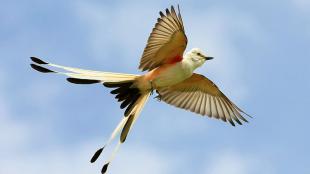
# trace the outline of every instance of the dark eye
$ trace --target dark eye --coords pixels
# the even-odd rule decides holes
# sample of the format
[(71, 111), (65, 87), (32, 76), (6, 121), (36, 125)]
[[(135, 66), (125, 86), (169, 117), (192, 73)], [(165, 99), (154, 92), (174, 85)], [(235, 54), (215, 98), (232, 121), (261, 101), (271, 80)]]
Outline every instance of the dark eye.
[(201, 56), (201, 53), (197, 53), (198, 56)]

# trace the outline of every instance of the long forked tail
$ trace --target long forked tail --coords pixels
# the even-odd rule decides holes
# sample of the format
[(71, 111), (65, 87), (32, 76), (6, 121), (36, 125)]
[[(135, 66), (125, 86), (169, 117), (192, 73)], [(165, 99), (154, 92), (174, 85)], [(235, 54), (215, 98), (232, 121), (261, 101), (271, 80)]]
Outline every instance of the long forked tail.
[(92, 163), (96, 161), (105, 147), (109, 145), (110, 142), (114, 139), (116, 135), (120, 133), (120, 138), (118, 143), (114, 149), (112, 153), (108, 159), (104, 164), (101, 171), (102, 174), (106, 173), (108, 167), (112, 161), (114, 159), (115, 155), (119, 149), (120, 145), (125, 142), (127, 136), (131, 128), (139, 116), (142, 110), (150, 95), (150, 91), (149, 92), (141, 94), (141, 95), (134, 104), (131, 110), (129, 111), (128, 116), (123, 117), (123, 118), (119, 124), (115, 129), (111, 135), (110, 138), (106, 144), (101, 148), (96, 151), (91, 160)]
[[(68, 76), (67, 80), (72, 83), (79, 84), (87, 84), (102, 83), (105, 87), (112, 88), (116, 88), (111, 91), (111, 93), (116, 95), (115, 98), (120, 102), (122, 102), (120, 106), (122, 110), (125, 108), (124, 116), (118, 125), (112, 133), (108, 141), (103, 147), (98, 149), (91, 159), (92, 163), (96, 161), (105, 147), (109, 145), (116, 136), (120, 133), (120, 138), (118, 143), (114, 150), (105, 164), (102, 169), (101, 173), (105, 173), (107, 170), (109, 164), (110, 164), (119, 148), (120, 144), (124, 143), (129, 132), (132, 126), (138, 117), (149, 96), (150, 96), (150, 91), (140, 91), (134, 84), (138, 75), (107, 72), (94, 71), (75, 68), (58, 65), (46, 62), (40, 59), (35, 57), (31, 57), (32, 61), (31, 67), (36, 70), (43, 73), (55, 73), (64, 75)], [(53, 70), (48, 68), (57, 68), (65, 71), (65, 72)]]
[[(31, 65), (32, 68), (40, 72), (45, 73), (55, 73), (64, 75), (68, 76), (67, 80), (72, 83), (81, 84), (91, 84), (95, 83), (114, 82), (118, 82), (131, 81), (138, 77), (140, 75), (128, 74), (118, 73), (106, 72), (87, 70), (76, 68), (63, 66), (46, 62), (40, 59), (35, 57), (30, 57), (33, 62)], [(57, 68), (65, 71), (65, 72), (54, 70), (55, 68)], [(50, 68), (54, 68), (54, 69), (48, 69)]]
[(108, 159), (103, 166), (101, 172), (103, 174), (106, 172), (109, 165), (113, 159), (119, 148), (122, 143), (124, 143), (130, 130), (132, 126), (139, 116), (142, 110), (150, 95), (150, 91), (146, 92), (142, 92), (134, 86), (134, 81), (128, 81), (124, 82), (105, 82), (104, 85), (109, 88), (115, 88), (110, 92), (116, 95), (115, 98), (120, 102), (122, 102), (120, 107), (123, 108), (127, 107), (124, 113), (124, 117), (120, 122), (111, 135), (108, 141), (102, 148), (98, 149), (91, 159), (92, 163), (96, 161), (105, 147), (109, 145), (116, 135), (120, 133), (120, 138), (118, 143), (114, 150)]

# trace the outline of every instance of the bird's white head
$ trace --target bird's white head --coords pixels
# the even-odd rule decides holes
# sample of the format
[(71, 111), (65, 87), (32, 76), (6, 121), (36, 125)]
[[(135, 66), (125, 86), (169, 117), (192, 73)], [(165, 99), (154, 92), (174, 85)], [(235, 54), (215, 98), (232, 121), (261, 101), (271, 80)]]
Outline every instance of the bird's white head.
[(204, 64), (207, 60), (209, 60), (213, 59), (213, 57), (209, 57), (204, 54), (199, 48), (194, 48), (192, 49), (188, 52), (186, 53), (184, 57), (186, 61), (192, 65), (195, 70), (197, 68)]

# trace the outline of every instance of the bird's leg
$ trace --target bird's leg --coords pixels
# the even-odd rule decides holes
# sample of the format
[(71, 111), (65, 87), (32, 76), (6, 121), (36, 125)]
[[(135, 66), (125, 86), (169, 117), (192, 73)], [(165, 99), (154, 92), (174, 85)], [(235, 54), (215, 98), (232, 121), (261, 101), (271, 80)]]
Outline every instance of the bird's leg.
[(157, 89), (153, 86), (153, 82), (151, 79), (149, 82), (151, 86), (151, 91), (150, 95), (153, 95), (154, 89), (158, 95), (154, 97), (154, 99), (158, 99), (156, 100), (161, 101), (161, 96)]
[(156, 92), (158, 95), (154, 97), (156, 99), (160, 102), (162, 99), (162, 97), (158, 91), (157, 89)]
[(150, 95), (153, 95), (154, 88), (153, 85), (153, 81), (151, 79), (149, 82), (151, 86), (151, 91)]

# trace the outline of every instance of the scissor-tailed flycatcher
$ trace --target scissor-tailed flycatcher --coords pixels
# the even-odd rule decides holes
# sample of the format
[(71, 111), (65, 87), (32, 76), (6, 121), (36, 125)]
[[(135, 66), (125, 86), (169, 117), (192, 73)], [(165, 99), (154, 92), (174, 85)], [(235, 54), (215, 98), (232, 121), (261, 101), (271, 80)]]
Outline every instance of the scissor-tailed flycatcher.
[[(120, 140), (114, 151), (109, 159), (102, 168), (102, 173), (106, 172), (107, 168), (120, 144), (124, 142), (131, 127), (138, 117), (143, 107), (153, 90), (156, 90), (158, 99), (175, 106), (181, 108), (203, 115), (227, 121), (235, 127), (235, 122), (241, 125), (242, 121), (247, 122), (243, 115), (248, 115), (227, 98), (211, 80), (202, 75), (194, 73), (195, 69), (201, 66), (208, 60), (214, 59), (205, 54), (198, 48), (193, 49), (183, 55), (187, 44), (187, 40), (180, 11), (178, 6), (178, 15), (173, 6), (171, 6), (171, 10), (166, 9), (166, 14), (161, 12), (156, 24), (148, 40), (141, 59), (139, 68), (143, 71), (149, 71), (143, 75), (124, 74), (118, 73), (94, 71), (62, 66), (45, 62), (35, 57), (30, 57), (35, 64), (31, 64), (32, 68), (44, 73), (56, 73), (68, 76), (67, 80), (72, 83), (81, 84), (87, 84), (102, 83), (105, 87), (114, 88), (111, 93), (116, 95), (115, 97), (121, 104), (122, 109), (126, 108), (124, 113), (124, 117), (111, 135), (107, 143), (95, 153), (90, 162), (95, 162), (101, 153), (104, 147), (110, 143), (119, 132), (120, 134)], [(64, 70), (67, 72), (53, 71), (42, 66), (56, 67)]]

